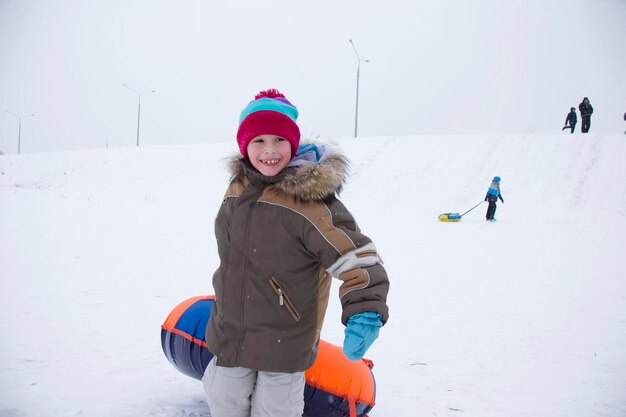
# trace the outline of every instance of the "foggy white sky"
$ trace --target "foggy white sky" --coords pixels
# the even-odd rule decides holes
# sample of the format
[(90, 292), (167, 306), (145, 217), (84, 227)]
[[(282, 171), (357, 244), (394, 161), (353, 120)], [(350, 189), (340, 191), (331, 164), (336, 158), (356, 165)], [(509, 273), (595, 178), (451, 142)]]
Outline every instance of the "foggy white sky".
[(17, 153), (18, 118), (6, 112), (36, 115), (22, 120), (21, 152), (135, 146), (138, 96), (122, 86), (123, 82), (140, 91), (158, 90), (142, 97), (141, 144), (149, 145), (233, 140), (240, 111), (259, 89), (279, 88), (300, 109), (300, 126), (304, 136), (349, 137), (354, 133), (355, 92), (357, 60), (348, 40), (353, 39), (361, 57), (372, 60), (361, 64), (359, 115), (359, 136), (456, 133), (483, 134), (496, 133), (559, 132), (569, 108), (588, 96), (595, 108), (591, 132), (622, 133), (626, 128), (623, 116), (626, 111), (626, 0), (474, 0), (425, 1), (409, 0), (225, 1), (177, 0), (0, 0), (0, 152)]

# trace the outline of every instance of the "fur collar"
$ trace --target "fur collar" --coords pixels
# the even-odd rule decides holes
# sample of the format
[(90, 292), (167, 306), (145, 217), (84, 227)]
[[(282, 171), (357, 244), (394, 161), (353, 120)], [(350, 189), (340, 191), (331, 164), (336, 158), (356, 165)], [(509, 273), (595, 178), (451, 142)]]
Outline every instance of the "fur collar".
[(277, 177), (265, 177), (253, 168), (247, 159), (239, 155), (231, 158), (229, 162), (229, 170), (232, 176), (232, 182), (242, 181), (244, 177), (255, 176), (268, 183), (280, 191), (304, 201), (322, 200), (335, 194), (339, 194), (348, 177), (349, 161), (335, 146), (326, 145), (328, 154), (319, 163), (285, 168)]

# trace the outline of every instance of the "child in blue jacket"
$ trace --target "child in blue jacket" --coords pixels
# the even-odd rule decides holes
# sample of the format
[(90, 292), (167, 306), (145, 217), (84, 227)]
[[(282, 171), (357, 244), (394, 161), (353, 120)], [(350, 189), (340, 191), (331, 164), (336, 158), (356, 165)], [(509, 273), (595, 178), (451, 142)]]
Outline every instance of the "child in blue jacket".
[(486, 221), (495, 221), (496, 203), (499, 197), (503, 204), (504, 201), (500, 191), (500, 182), (501, 178), (499, 176), (495, 176), (489, 188), (485, 197), (485, 201), (489, 201), (489, 204), (486, 215)]

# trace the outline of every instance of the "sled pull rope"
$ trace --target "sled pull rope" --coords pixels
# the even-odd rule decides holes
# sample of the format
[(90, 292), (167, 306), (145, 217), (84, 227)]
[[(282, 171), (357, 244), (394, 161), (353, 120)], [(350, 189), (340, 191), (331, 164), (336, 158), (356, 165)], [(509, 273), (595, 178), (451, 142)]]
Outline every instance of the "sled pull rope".
[(480, 205), (485, 201), (483, 200), (467, 211), (465, 213), (461, 214), (461, 217), (468, 213)]

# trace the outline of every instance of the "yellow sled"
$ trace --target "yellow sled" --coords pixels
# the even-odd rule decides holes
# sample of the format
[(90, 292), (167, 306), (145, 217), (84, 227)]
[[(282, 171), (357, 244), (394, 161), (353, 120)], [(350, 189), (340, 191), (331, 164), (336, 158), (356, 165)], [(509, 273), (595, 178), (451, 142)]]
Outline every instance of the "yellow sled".
[(481, 202), (477, 204), (469, 210), (463, 213), (464, 214), (454, 213), (446, 213), (439, 215), (439, 221), (446, 222), (459, 222), (463, 216), (471, 211), (483, 203), (485, 201), (481, 201)]
[(462, 216), (458, 213), (446, 213), (439, 215), (439, 221), (446, 222), (457, 222), (461, 220)]

